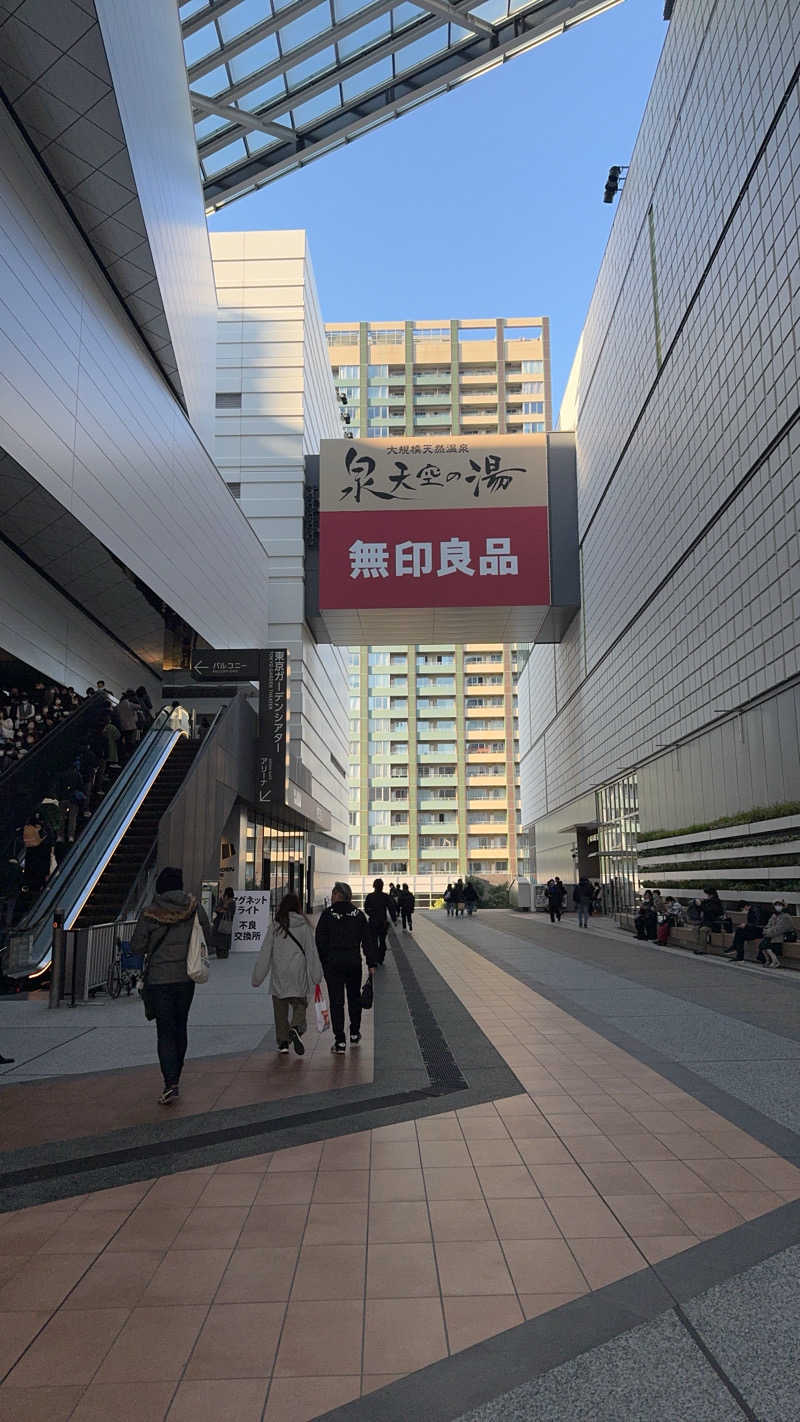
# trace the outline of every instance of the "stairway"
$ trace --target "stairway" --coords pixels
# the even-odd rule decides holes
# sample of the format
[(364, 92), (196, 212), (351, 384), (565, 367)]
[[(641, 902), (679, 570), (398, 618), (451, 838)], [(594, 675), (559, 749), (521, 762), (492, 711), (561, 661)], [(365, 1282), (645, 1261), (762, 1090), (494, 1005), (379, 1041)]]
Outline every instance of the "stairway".
[(95, 924), (114, 922), (158, 834), (159, 822), (187, 775), (201, 743), (182, 738), (176, 745), (94, 888), (75, 925), (81, 929)]

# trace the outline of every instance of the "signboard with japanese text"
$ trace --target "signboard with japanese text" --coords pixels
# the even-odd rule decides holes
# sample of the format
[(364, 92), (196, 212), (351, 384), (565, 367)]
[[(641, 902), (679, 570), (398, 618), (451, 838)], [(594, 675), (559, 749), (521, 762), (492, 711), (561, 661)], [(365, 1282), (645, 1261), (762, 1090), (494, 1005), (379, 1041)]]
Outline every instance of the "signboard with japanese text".
[(288, 727), (289, 675), (288, 652), (284, 649), (262, 651), (260, 655), (259, 674), (260, 687), (259, 706), (259, 740), (257, 750), (257, 774), (256, 801), (263, 809), (286, 804), (289, 732)]
[(220, 651), (205, 649), (197, 649), (192, 652), (190, 667), (193, 679), (205, 682), (223, 682), (254, 681), (258, 679), (258, 669), (259, 649), (227, 649)]
[(270, 921), (270, 902), (271, 896), (269, 890), (245, 890), (236, 892), (235, 910), (232, 928), (231, 945), (231, 952), (258, 952)]
[(528, 607), (546, 610), (550, 600), (547, 447), (546, 436), (507, 435), (412, 439), (323, 440), (320, 453), (320, 551), (319, 604), (321, 609), (463, 609)]

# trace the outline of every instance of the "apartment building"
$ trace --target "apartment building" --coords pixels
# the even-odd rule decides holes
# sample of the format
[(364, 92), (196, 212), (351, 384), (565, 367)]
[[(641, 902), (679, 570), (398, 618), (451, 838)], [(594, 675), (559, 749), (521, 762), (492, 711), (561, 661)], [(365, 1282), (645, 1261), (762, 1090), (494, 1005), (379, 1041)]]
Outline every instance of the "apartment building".
[[(353, 887), (367, 886), (374, 876), (407, 879), (418, 891), (439, 890), (451, 879), (469, 874), (500, 883), (529, 870), (527, 840), (520, 831), (516, 678), (524, 657), (516, 646), (472, 644), (365, 647), (349, 651), (350, 740), (348, 853)], [(357, 436), (433, 438), (452, 435), (539, 433), (551, 426), (549, 332), (547, 317), (514, 319), (339, 323), (326, 327), (330, 360), (350, 433)]]

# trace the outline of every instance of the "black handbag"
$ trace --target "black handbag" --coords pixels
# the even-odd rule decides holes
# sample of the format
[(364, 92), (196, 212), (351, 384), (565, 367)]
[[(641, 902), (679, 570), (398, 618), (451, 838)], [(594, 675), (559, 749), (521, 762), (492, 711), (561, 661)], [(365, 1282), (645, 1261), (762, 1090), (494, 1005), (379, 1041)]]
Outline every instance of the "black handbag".
[(363, 1010), (370, 1010), (373, 1006), (374, 995), (373, 990), (372, 976), (369, 976), (363, 986), (361, 992), (361, 1006)]

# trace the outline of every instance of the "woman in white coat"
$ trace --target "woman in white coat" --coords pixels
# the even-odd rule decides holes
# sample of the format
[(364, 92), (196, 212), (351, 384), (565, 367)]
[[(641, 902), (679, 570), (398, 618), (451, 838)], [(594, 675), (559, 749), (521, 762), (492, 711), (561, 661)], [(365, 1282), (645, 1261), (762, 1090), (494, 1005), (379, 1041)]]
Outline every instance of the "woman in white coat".
[(305, 1049), (301, 1039), (306, 1029), (307, 1000), (322, 979), (323, 973), (312, 930), (301, 910), (301, 905), (297, 895), (290, 892), (282, 899), (273, 922), (269, 925), (252, 972), (252, 985), (258, 988), (271, 973), (271, 985), (278, 1053), (288, 1054), (290, 1041), (298, 1055), (304, 1055)]

